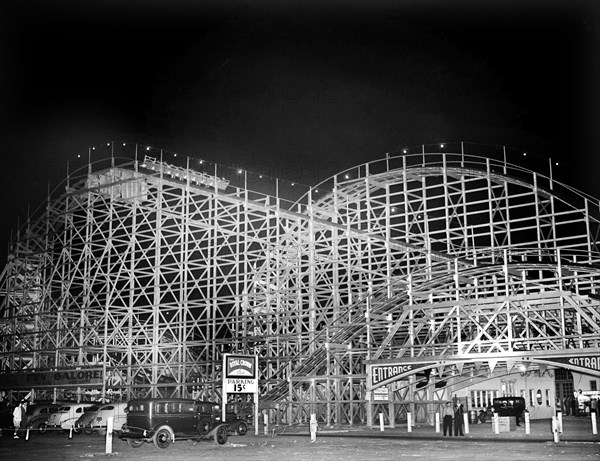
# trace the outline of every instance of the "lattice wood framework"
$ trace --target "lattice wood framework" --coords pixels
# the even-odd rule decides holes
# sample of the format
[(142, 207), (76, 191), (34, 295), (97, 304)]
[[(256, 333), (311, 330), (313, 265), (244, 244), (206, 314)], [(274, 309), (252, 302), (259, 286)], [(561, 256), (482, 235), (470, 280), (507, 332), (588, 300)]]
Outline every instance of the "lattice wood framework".
[(153, 168), (160, 163), (114, 161), (100, 170), (89, 167), (78, 181), (72, 177), (65, 192), (48, 200), (42, 214), (33, 216), (16, 240), (0, 280), (2, 293), (0, 358), (3, 370), (46, 370), (102, 366), (107, 377), (101, 392), (120, 392), (124, 397), (169, 395), (219, 398), (223, 352), (259, 354), (262, 398), (272, 404), (278, 419), (290, 423), (306, 421), (312, 411), (325, 423), (365, 422), (365, 361), (390, 358), (451, 360), (437, 368), (434, 379), (417, 389), (414, 379), (397, 386), (405, 404), (442, 399), (445, 391), (434, 386), (451, 373), (472, 377), (509, 370), (522, 354), (571, 349), (592, 350), (599, 348), (598, 265), (599, 202), (550, 178), (501, 160), (464, 153), (431, 153), (424, 150), (417, 155), (401, 155), (358, 166), (314, 187), (291, 207), (277, 193), (265, 194), (233, 181), (198, 182), (189, 168)]

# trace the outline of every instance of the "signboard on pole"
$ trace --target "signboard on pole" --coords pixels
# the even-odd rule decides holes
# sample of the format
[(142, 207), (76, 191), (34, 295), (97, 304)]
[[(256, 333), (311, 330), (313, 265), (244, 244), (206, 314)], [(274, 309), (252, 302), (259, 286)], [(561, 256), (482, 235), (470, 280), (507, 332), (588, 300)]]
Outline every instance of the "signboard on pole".
[(387, 402), (389, 399), (389, 391), (388, 387), (384, 386), (379, 387), (373, 390), (373, 399), (374, 401), (383, 402)]
[(224, 391), (228, 393), (253, 393), (258, 392), (257, 357), (253, 356), (225, 354), (224, 363)]
[(254, 394), (254, 416), (255, 434), (258, 435), (258, 410), (259, 406), (258, 397), (258, 357), (251, 355), (229, 354), (224, 354), (223, 361), (223, 390), (222, 421), (226, 421), (226, 415), (227, 395), (238, 393)]

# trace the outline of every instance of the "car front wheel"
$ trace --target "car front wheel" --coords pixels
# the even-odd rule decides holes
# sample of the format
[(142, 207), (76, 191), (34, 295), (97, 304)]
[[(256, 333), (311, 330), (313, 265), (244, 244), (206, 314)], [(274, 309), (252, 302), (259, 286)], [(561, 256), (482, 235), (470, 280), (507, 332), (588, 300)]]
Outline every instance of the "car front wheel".
[(216, 444), (222, 445), (226, 443), (228, 436), (228, 430), (227, 425), (220, 425), (215, 432), (215, 436), (214, 436)]
[(45, 434), (47, 431), (47, 424), (45, 423), (43, 423), (39, 425), (38, 430), (39, 434)]
[(165, 449), (171, 444), (172, 440), (172, 434), (171, 430), (167, 427), (162, 427), (157, 430), (154, 436), (153, 440), (154, 444), (157, 448)]
[(246, 434), (248, 430), (248, 427), (246, 423), (245, 422), (241, 422), (237, 428), (236, 430), (236, 434), (242, 436)]

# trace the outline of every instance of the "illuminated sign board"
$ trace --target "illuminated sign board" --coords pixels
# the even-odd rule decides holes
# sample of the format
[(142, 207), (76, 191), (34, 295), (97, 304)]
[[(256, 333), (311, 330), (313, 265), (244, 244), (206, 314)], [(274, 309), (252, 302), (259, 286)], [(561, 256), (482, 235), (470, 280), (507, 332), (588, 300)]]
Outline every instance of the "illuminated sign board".
[(246, 355), (225, 354), (224, 361), (224, 368), (225, 372), (224, 379), (224, 388), (226, 393), (254, 393), (258, 391), (257, 360), (256, 356)]

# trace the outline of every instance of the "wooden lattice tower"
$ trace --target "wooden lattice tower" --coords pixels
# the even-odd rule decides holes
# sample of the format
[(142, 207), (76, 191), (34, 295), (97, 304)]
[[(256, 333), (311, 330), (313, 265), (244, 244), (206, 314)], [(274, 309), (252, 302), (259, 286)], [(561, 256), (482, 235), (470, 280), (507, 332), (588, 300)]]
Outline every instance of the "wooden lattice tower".
[[(438, 383), (450, 374), (470, 376), (509, 371), (519, 356), (570, 349), (600, 351), (598, 201), (551, 178), (507, 162), (505, 150), (483, 156), (471, 154), (461, 144), (451, 153), (430, 152), (425, 146), (419, 154), (404, 154), (361, 165), (333, 177), (291, 201), (283, 199), (283, 182), (259, 192), (260, 182), (249, 185), (247, 175), (196, 160), (147, 151), (152, 157), (121, 159), (114, 156), (71, 175), (61, 193), (50, 196), (42, 210), (30, 218), (13, 243), (0, 283), (1, 370), (18, 371), (102, 367), (106, 379), (98, 393), (126, 398), (148, 396), (220, 398), (222, 354), (229, 351), (259, 355), (261, 398), (286, 423), (304, 422), (311, 411), (328, 424), (364, 422), (366, 393), (365, 364), (368, 360), (409, 358), (436, 361)], [(401, 392), (406, 402), (443, 398), (444, 388), (434, 380), (418, 389), (411, 380)]]

